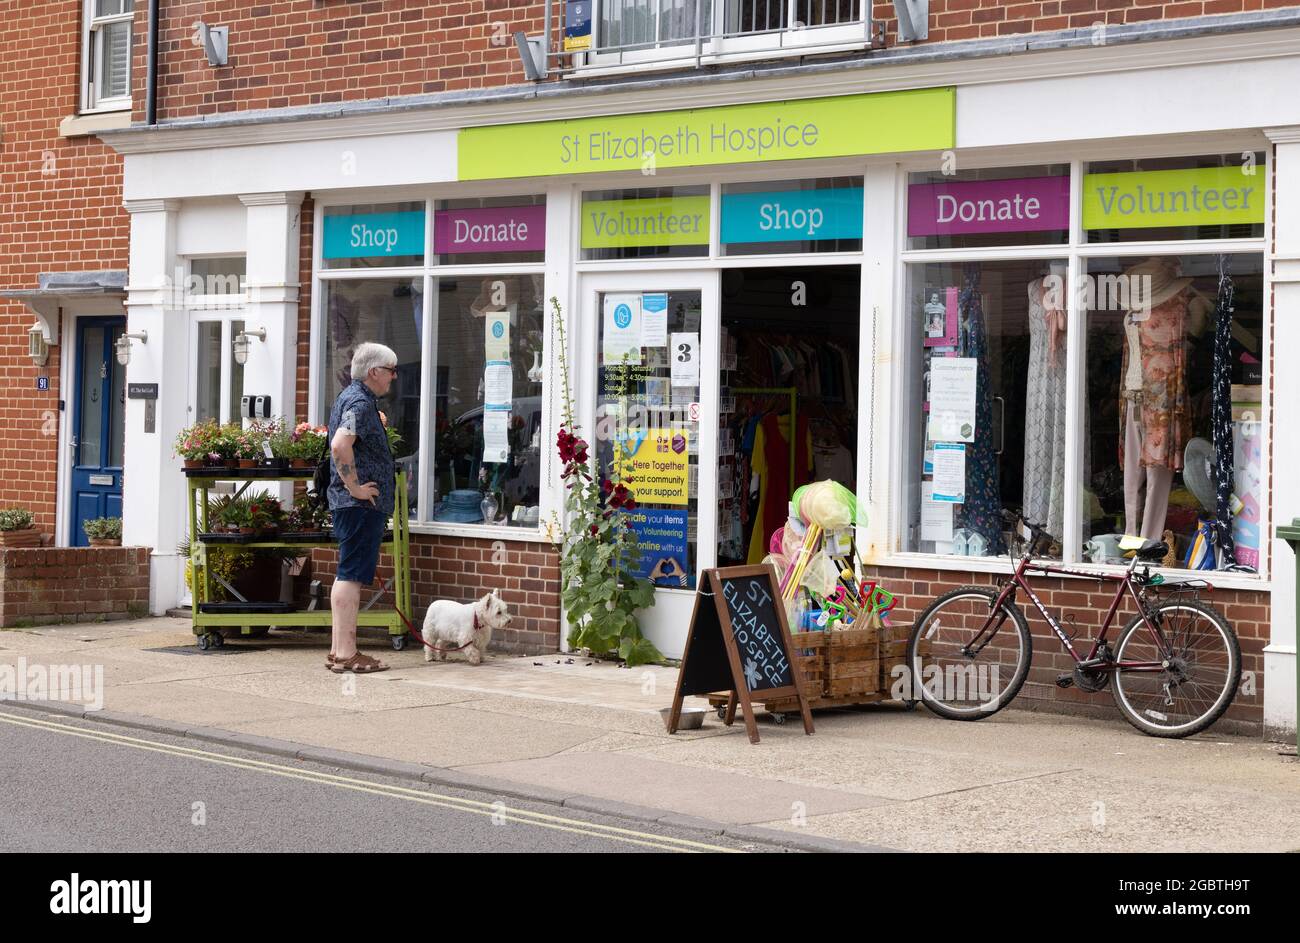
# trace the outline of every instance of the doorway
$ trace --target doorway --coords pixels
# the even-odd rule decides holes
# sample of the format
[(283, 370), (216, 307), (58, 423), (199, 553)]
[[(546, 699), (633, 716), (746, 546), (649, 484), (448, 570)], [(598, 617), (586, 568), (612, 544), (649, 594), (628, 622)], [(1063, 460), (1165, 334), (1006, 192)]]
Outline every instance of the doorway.
[(716, 476), (706, 471), (717, 467), (717, 339), (718, 333), (717, 272), (602, 273), (583, 275), (581, 291), (580, 389), (588, 391), (578, 404), (583, 437), (591, 442), (602, 476), (612, 467), (615, 441), (622, 441), (636, 471), (631, 488), (638, 506), (632, 517), (642, 546), (635, 572), (655, 581), (655, 606), (639, 614), (643, 634), (668, 657), (678, 657), (684, 649), (699, 573), (716, 565)]
[(76, 346), (71, 485), (70, 546), (88, 546), (89, 540), (84, 529), (84, 522), (101, 517), (122, 517), (122, 501), (125, 393), (125, 369), (116, 359), (116, 342), (125, 330), (126, 318), (118, 317), (83, 317), (76, 320)]
[(768, 553), (772, 534), (786, 522), (788, 501), (795, 488), (812, 481), (831, 479), (856, 492), (858, 359), (861, 266), (736, 267), (721, 274), (720, 324), (718, 510), (717, 565), (760, 564)]

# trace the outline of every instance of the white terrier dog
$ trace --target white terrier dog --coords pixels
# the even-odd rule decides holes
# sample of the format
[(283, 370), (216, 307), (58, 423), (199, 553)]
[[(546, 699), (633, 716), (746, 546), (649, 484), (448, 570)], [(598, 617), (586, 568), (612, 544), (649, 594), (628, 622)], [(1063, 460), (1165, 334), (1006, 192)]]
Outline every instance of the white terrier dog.
[(494, 590), (473, 603), (463, 604), (448, 600), (435, 600), (428, 608), (422, 629), (422, 636), (427, 644), (437, 646), (437, 650), (426, 647), (424, 653), (426, 663), (435, 659), (445, 661), (447, 655), (458, 649), (472, 666), (480, 664), (485, 653), (493, 630), (504, 628), (513, 621), (507, 606)]

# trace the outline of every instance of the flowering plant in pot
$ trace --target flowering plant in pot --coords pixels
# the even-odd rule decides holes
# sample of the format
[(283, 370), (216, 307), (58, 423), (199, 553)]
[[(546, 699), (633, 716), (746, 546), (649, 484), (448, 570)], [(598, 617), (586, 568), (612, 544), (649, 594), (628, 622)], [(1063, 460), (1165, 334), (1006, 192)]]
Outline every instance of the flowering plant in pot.
[(220, 428), (214, 420), (206, 420), (191, 427), (181, 430), (174, 441), (173, 452), (182, 458), (186, 468), (212, 467), (224, 462), (223, 447), (220, 441), (222, 436)]
[(401, 435), (394, 427), (389, 424), (387, 416), (383, 411), (379, 411), (379, 415), (386, 435), (391, 455), (396, 458), (403, 439)]
[(313, 426), (306, 421), (297, 423), (289, 437), (289, 457), (294, 467), (305, 468), (313, 467), (325, 458), (328, 451), (328, 426)]
[(256, 467), (258, 458), (261, 454), (261, 438), (255, 428), (243, 429), (234, 425), (230, 430), (231, 451), (240, 468), (251, 468)]
[(28, 547), (41, 545), (41, 534), (34, 524), (34, 518), (30, 510), (16, 508), (0, 510), (0, 546)]
[(253, 497), (248, 505), (250, 522), (254, 532), (265, 534), (273, 534), (278, 532), (283, 515), (283, 511), (279, 499), (271, 495), (264, 494)]
[[(566, 491), (563, 521), (553, 522), (551, 532), (561, 554), (561, 593), (571, 646), (588, 648), (595, 654), (615, 653), (630, 666), (662, 660), (663, 656), (641, 632), (636, 613), (654, 603), (654, 583), (635, 574), (633, 568), (639, 557), (638, 538), (627, 514), (638, 507), (622, 469), (627, 456), (625, 430), (614, 430), (608, 476), (598, 474), (589, 454), (589, 444), (578, 434), (567, 362), (564, 322), (558, 299), (552, 298), (564, 395), (562, 424), (556, 439)], [(621, 401), (620, 415), (626, 417), (627, 359), (616, 377), (616, 393)]]
[(83, 528), (92, 546), (120, 546), (122, 534), (122, 521), (120, 517), (107, 517), (88, 520), (83, 523)]

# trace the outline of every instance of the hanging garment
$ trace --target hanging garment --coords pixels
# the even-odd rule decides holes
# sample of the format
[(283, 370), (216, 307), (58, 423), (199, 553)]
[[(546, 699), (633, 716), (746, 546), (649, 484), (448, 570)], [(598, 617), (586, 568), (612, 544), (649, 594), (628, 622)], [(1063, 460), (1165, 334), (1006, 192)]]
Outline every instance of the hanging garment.
[[(1175, 471), (1181, 470), (1185, 445), (1191, 436), (1190, 408), (1186, 384), (1186, 336), (1190, 296), (1185, 289), (1153, 308), (1144, 319), (1134, 321), (1132, 312), (1126, 316), (1130, 326), (1137, 328), (1142, 384), (1139, 400), (1139, 416), (1142, 427), (1141, 455), (1133, 458), (1143, 466), (1159, 466)], [(1120, 376), (1127, 377), (1131, 366), (1130, 344), (1125, 344)], [(1123, 434), (1119, 443), (1120, 466), (1126, 462)], [(1121, 400), (1120, 415), (1125, 415), (1125, 403)]]
[(1232, 526), (1231, 498), (1234, 484), (1234, 442), (1232, 425), (1231, 380), (1231, 343), (1234, 287), (1224, 259), (1220, 257), (1218, 289), (1215, 308), (1211, 416), (1212, 439), (1215, 451), (1214, 477), (1216, 492), (1216, 503), (1212, 534), (1223, 566), (1235, 560)]
[(1001, 499), (999, 469), (992, 436), (992, 400), (988, 360), (988, 345), (979, 289), (980, 263), (967, 263), (964, 269), (964, 285), (959, 296), (959, 308), (963, 324), (962, 356), (977, 359), (976, 400), (976, 429), (973, 442), (966, 445), (966, 494), (956, 524), (983, 538), (985, 555), (1001, 555), (1005, 549), (1001, 526)]
[(797, 421), (795, 468), (795, 483), (790, 482), (790, 417), (768, 414), (761, 422), (756, 436), (752, 462), (753, 471), (760, 478), (760, 495), (750, 538), (747, 563), (759, 564), (768, 551), (769, 536), (786, 521), (789, 500), (795, 488), (808, 482), (812, 466), (811, 436), (806, 418), (800, 415)]
[(1059, 539), (1063, 536), (1063, 523), (1065, 500), (1066, 372), (1064, 349), (1063, 311), (1044, 305), (1045, 287), (1044, 280), (1036, 280), (1028, 284), (1030, 345), (1025, 407), (1025, 421), (1023, 514), (1027, 520), (1044, 525), (1048, 533)]

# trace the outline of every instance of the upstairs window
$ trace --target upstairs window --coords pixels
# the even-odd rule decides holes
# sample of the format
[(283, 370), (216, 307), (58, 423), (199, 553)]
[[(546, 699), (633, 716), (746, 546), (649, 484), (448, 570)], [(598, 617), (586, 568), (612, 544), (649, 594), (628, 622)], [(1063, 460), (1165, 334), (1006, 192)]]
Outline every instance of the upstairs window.
[(128, 109), (131, 104), (130, 59), (134, 0), (86, 0), (83, 33), (83, 58), (84, 68), (83, 109), (90, 110)]

